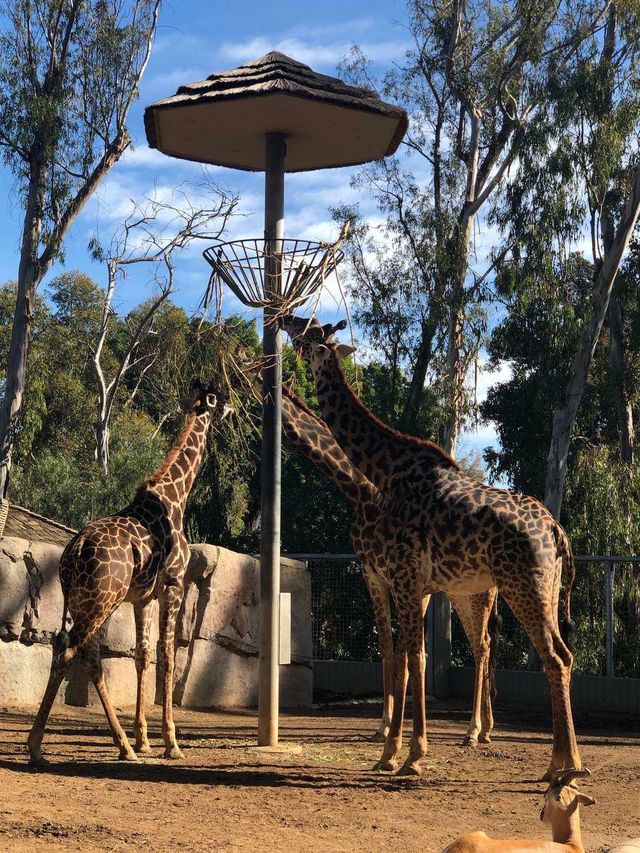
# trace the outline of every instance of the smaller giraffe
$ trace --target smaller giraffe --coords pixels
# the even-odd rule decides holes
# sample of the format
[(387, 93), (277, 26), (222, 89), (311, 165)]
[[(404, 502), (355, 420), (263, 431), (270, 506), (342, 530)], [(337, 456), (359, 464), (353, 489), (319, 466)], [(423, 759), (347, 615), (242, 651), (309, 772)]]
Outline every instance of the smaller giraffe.
[[(157, 471), (140, 485), (132, 502), (114, 515), (90, 523), (67, 544), (62, 555), (59, 571), (64, 600), (62, 628), (54, 642), (54, 652), (48, 684), (28, 739), (31, 766), (42, 767), (47, 764), (41, 749), (47, 720), (57, 691), (72, 660), (78, 655), (102, 702), (121, 760), (136, 760), (137, 754), (150, 753), (145, 714), (145, 679), (151, 659), (150, 630), (153, 599), (159, 598), (160, 642), (163, 676), (163, 718), (162, 729), (166, 758), (178, 759), (183, 757), (176, 740), (172, 711), (175, 621), (182, 599), (185, 573), (189, 558), (189, 546), (183, 531), (183, 518), (187, 500), (202, 460), (213, 415), (222, 420), (230, 410), (225, 395), (215, 389), (215, 384), (195, 381), (196, 398), (187, 416), (182, 432)], [(136, 628), (137, 701), (134, 727), (135, 745), (133, 750), (118, 720), (105, 684), (96, 632), (123, 601), (133, 602)], [(74, 620), (69, 633), (65, 629), (67, 611)]]
[[(394, 656), (390, 600), (391, 583), (376, 533), (380, 521), (378, 489), (353, 465), (337, 443), (327, 425), (316, 415), (287, 387), (283, 385), (283, 425), (286, 435), (298, 450), (332, 481), (354, 508), (354, 521), (351, 532), (354, 551), (360, 560), (364, 579), (370, 596), (376, 622), (383, 675), (384, 703), (382, 720), (371, 741), (385, 742), (389, 730), (393, 708), (393, 662)], [(492, 665), (495, 661), (495, 642), (492, 650), (489, 625), (497, 598), (497, 589), (472, 595), (449, 594), (449, 598), (460, 619), (473, 651), (476, 670), (473, 712), (463, 744), (471, 746), (489, 742), (493, 724), (491, 697), (492, 681)]]

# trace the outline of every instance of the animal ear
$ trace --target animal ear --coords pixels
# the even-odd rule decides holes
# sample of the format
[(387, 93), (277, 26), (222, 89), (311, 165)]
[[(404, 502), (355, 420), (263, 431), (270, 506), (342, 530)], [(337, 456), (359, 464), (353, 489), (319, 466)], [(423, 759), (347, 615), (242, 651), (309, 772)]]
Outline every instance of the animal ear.
[(592, 797), (581, 792), (576, 793), (576, 798), (581, 805), (587, 806), (596, 804), (596, 799)]
[(209, 392), (206, 396), (206, 406), (212, 409), (215, 408), (217, 402), (217, 398), (215, 394)]
[(335, 350), (337, 354), (340, 359), (344, 358), (350, 355), (356, 351), (356, 347), (346, 344), (341, 343), (336, 345)]

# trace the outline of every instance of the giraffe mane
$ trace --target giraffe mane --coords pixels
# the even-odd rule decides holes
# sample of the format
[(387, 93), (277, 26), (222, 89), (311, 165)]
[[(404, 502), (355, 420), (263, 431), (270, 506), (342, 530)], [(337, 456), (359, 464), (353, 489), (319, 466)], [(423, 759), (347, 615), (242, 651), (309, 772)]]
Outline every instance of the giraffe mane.
[(448, 464), (461, 471), (459, 464), (442, 447), (431, 441), (406, 434), (388, 425), (370, 411), (355, 392), (347, 380), (343, 370), (336, 350), (332, 348), (331, 353), (336, 368), (343, 381), (345, 391), (352, 399), (357, 408), (361, 411), (362, 415), (366, 417), (381, 431), (387, 435), (406, 444), (414, 446), (418, 450), (427, 451), (440, 457)]
[(198, 415), (195, 406), (189, 411), (182, 429), (176, 440), (158, 469), (141, 483), (136, 490), (137, 495), (149, 488), (153, 488), (167, 471), (175, 461), (184, 445), (187, 437), (191, 431)]

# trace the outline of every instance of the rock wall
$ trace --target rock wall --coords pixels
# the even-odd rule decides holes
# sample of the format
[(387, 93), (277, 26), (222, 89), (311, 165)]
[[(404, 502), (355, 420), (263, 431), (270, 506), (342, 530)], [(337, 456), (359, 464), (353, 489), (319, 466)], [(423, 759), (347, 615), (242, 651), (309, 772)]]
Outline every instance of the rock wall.
[[(257, 703), (259, 561), (217, 546), (193, 545), (185, 586), (185, 594), (176, 629), (176, 671), (174, 702), (189, 707), (254, 707)], [(61, 547), (7, 536), (0, 540), (0, 707), (39, 703), (46, 687), (52, 655), (51, 640), (61, 628), (63, 598), (57, 574)], [(281, 666), (281, 703), (283, 707), (309, 707), (312, 697), (311, 587), (309, 574), (302, 563), (282, 558), (282, 591), (292, 594), (291, 664)], [(135, 625), (132, 604), (124, 603), (104, 624), (99, 633), (105, 677), (115, 706), (135, 704)], [(73, 662), (67, 680), (62, 684), (56, 701), (76, 705), (97, 704), (98, 697), (77, 660)], [(160, 682), (154, 654), (146, 688), (149, 700), (160, 701)], [(155, 652), (158, 638), (156, 602), (152, 642)]]

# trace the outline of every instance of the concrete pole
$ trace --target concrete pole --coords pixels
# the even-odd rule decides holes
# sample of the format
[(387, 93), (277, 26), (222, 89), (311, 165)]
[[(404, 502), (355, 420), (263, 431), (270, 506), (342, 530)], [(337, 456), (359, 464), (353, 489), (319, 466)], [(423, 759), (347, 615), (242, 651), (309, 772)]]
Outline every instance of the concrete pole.
[[(258, 746), (276, 746), (278, 742), (279, 700), (279, 651), (281, 447), (282, 387), (281, 334), (274, 322), (274, 309), (266, 307), (264, 312), (263, 347), (265, 362), (263, 372), (263, 421), (261, 463), (261, 552), (259, 650), (259, 701)], [(284, 234), (284, 169), (286, 153), (285, 137), (281, 134), (266, 134), (265, 163), (265, 238), (268, 242), (265, 264), (265, 293), (271, 292), (275, 295), (281, 291), (281, 276), (280, 263), (271, 255), (275, 251), (280, 251)]]
[(611, 677), (615, 676), (614, 665), (614, 587), (615, 565), (612, 563), (605, 563), (605, 595), (606, 617), (606, 676)]

